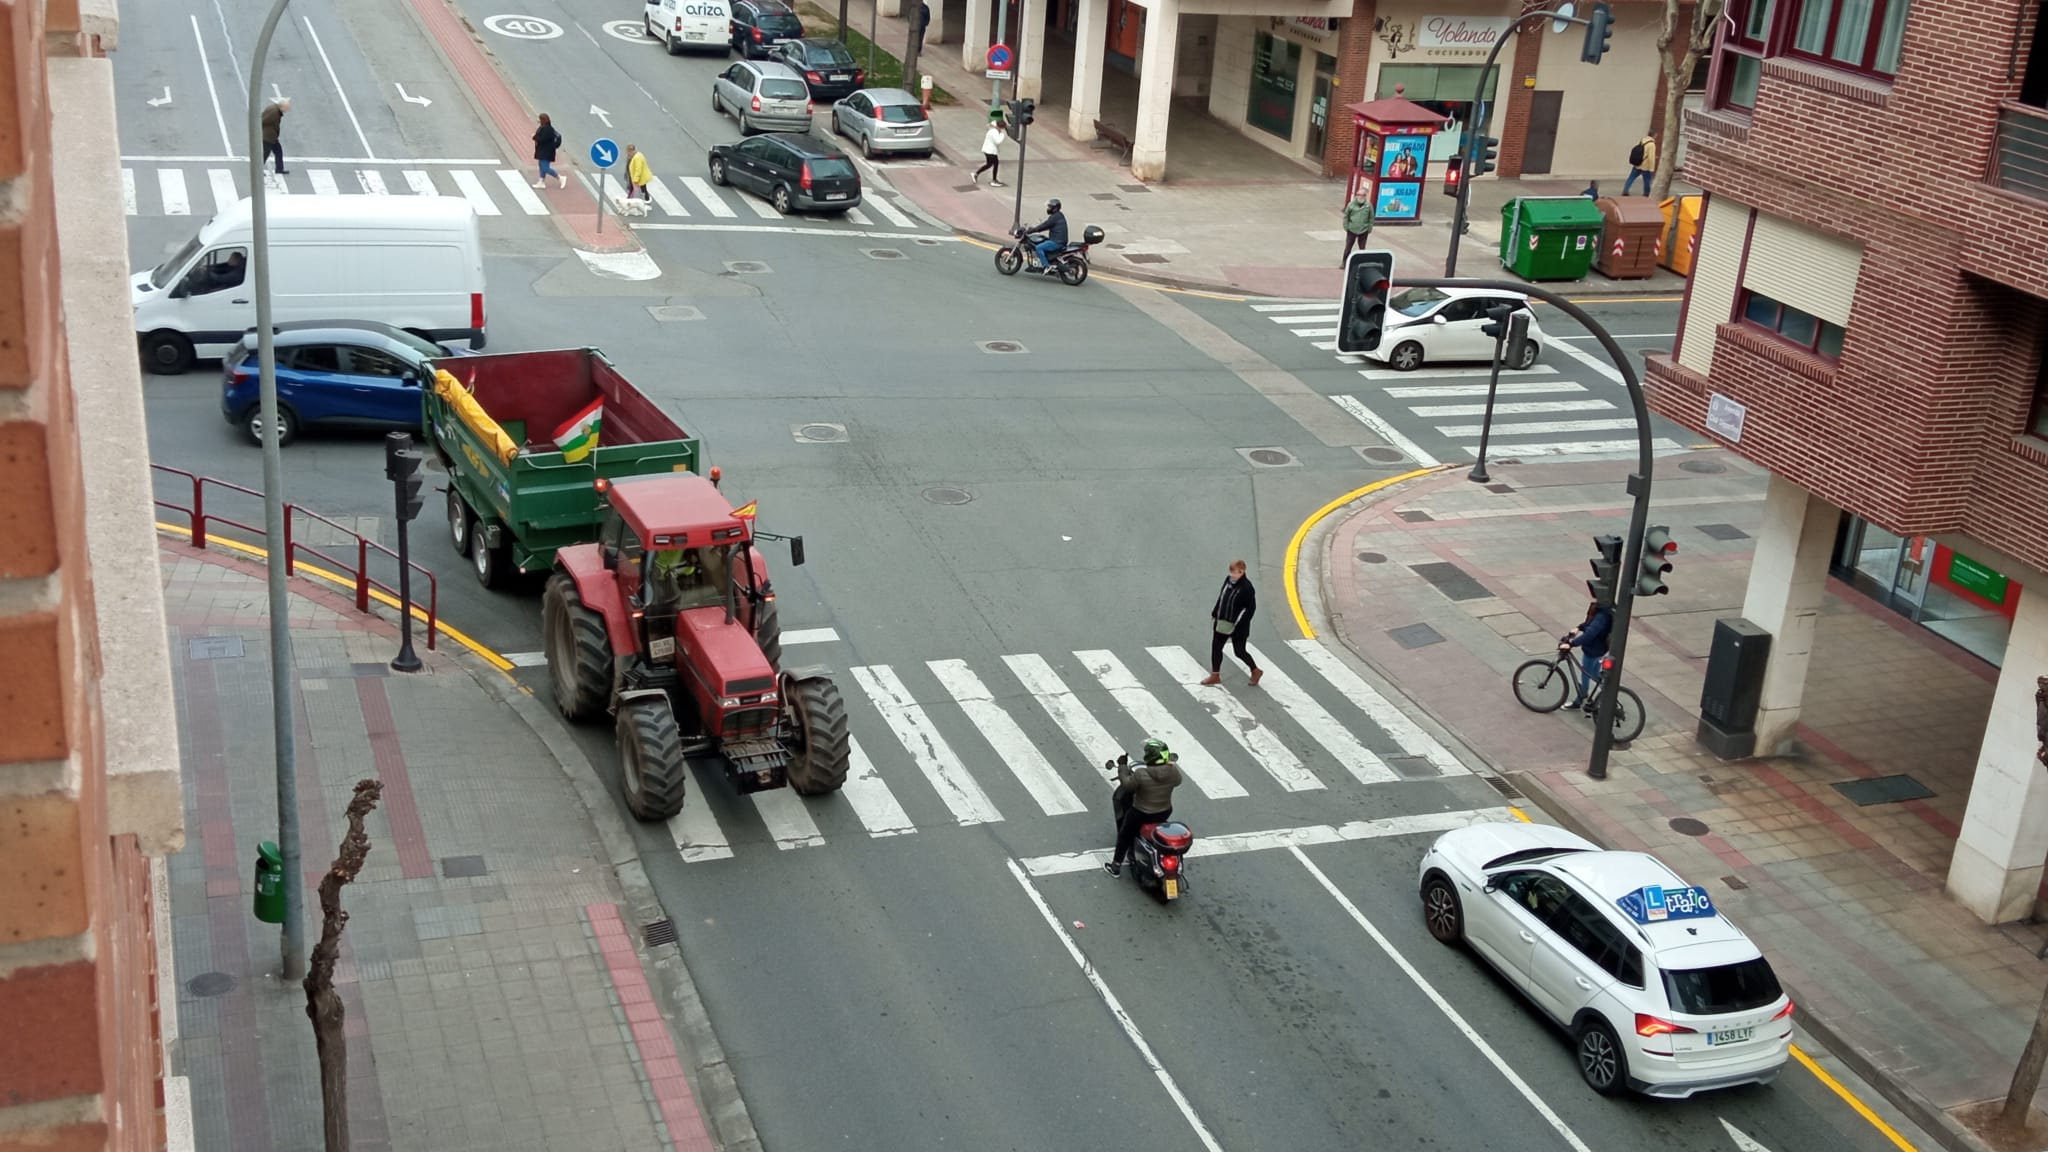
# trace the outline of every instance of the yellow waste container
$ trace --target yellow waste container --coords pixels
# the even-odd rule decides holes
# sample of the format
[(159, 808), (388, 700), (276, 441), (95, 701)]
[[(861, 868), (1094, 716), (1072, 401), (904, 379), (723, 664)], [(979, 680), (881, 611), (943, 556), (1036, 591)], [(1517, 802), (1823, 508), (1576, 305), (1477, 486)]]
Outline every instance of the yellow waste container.
[(1689, 276), (1696, 254), (1703, 200), (1700, 194), (1663, 199), (1660, 206), (1664, 223), (1658, 264), (1683, 276)]

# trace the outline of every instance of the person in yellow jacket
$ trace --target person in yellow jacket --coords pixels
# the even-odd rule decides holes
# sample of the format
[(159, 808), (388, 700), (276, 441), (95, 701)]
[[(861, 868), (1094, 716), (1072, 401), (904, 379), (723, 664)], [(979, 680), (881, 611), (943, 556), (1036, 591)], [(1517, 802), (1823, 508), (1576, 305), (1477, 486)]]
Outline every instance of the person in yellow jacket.
[(639, 152), (636, 145), (629, 143), (626, 147), (627, 198), (650, 199), (648, 188), (652, 178), (650, 166), (644, 154)]

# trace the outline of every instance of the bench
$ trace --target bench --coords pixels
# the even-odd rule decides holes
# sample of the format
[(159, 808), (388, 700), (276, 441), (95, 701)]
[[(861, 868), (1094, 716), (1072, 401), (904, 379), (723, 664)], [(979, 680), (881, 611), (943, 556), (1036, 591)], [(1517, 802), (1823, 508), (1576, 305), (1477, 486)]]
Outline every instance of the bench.
[(1128, 164), (1133, 148), (1132, 138), (1119, 127), (1096, 118), (1093, 122), (1093, 127), (1099, 141), (1121, 150), (1122, 163)]

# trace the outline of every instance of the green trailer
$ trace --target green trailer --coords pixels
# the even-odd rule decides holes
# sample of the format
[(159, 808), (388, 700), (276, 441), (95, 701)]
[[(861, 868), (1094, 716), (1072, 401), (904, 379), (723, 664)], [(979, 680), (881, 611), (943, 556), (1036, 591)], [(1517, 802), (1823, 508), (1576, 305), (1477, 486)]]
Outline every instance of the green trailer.
[[(494, 588), (521, 572), (550, 569), (557, 548), (594, 539), (604, 508), (596, 482), (653, 473), (700, 470), (702, 446), (651, 400), (634, 388), (596, 348), (453, 356), (433, 361), (434, 379), (423, 391), (425, 434), (447, 469), (450, 537), (457, 553), (469, 558), (481, 584)], [(595, 447), (584, 448), (564, 432), (585, 423), (596, 404)], [(567, 454), (556, 443), (558, 436), (571, 444)]]

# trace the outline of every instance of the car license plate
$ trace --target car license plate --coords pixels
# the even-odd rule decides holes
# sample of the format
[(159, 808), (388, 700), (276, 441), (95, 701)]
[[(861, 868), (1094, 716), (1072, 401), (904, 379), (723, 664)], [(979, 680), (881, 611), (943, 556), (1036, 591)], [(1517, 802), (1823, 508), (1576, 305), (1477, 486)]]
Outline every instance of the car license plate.
[(844, 82), (850, 80), (850, 74), (840, 73), (829, 75), (828, 79), (833, 82)]
[(1745, 1042), (1753, 1039), (1755, 1027), (1731, 1029), (1707, 1033), (1707, 1042), (1710, 1046), (1714, 1046)]
[(687, 40), (703, 41), (706, 37), (706, 33), (700, 32), (689, 32), (684, 35)]
[(844, 193), (828, 193), (825, 198), (827, 201), (844, 200), (848, 198), (848, 194)]
[(649, 658), (656, 660), (664, 660), (672, 658), (675, 652), (676, 642), (673, 637), (665, 637), (653, 640), (649, 646)]

